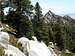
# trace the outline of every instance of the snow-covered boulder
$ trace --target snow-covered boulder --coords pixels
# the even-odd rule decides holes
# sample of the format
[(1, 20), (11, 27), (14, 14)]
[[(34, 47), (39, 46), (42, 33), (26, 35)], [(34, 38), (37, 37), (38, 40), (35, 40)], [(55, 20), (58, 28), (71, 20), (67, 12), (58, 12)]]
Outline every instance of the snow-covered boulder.
[(0, 41), (4, 40), (9, 41), (10, 38), (8, 33), (4, 32), (0, 32)]
[(36, 37), (34, 36), (32, 36), (32, 37), (34, 41), (38, 41)]
[(5, 55), (10, 56), (17, 56), (16, 53), (11, 50), (5, 49), (4, 52), (5, 50)]
[(18, 43), (21, 43), (22, 45), (23, 48), (29, 41), (29, 39), (25, 37), (21, 37), (18, 41)]
[(24, 47), (23, 51), (26, 55), (27, 54), (30, 47), (29, 44), (29, 39), (25, 37), (21, 37), (18, 41), (18, 43), (22, 44), (23, 49)]
[(5, 51), (5, 55), (10, 56), (10, 55), (15, 56), (27, 56), (17, 48), (11, 45), (8, 45), (8, 48), (3, 51)]

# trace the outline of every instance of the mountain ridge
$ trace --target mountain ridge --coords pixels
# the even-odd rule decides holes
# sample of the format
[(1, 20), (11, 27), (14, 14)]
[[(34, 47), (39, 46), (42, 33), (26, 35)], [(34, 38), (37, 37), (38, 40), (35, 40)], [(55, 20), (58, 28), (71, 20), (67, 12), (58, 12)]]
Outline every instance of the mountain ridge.
[(63, 23), (69, 23), (73, 21), (74, 23), (75, 20), (68, 15), (64, 15), (64, 16), (54, 14), (53, 12), (49, 10), (44, 16), (45, 19), (43, 20), (47, 22), (45, 23), (49, 23), (51, 21), (56, 21), (60, 19)]

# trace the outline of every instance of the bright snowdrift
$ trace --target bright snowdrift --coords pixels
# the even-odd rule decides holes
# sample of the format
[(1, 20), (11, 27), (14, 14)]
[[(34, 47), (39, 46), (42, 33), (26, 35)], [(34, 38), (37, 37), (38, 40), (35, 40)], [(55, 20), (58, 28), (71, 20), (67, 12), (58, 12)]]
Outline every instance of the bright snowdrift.
[(27, 53), (29, 56), (58, 56), (56, 55), (55, 54), (53, 50), (51, 52), (46, 45), (42, 42), (38, 42), (36, 38), (34, 36), (33, 39), (35, 40), (28, 40), (27, 38), (23, 37), (21, 37), (18, 41), (18, 43), (21, 43), (24, 48), (24, 52), (25, 51), (24, 53), (27, 54), (25, 53), (26, 51), (29, 52)]
[(4, 48), (5, 54), (5, 55), (10, 56), (58, 56), (56, 55), (55, 55), (54, 51), (51, 49), (49, 50), (47, 46), (42, 42), (38, 42), (35, 36), (33, 36), (31, 37), (35, 40), (29, 40), (29, 39), (25, 37), (20, 37), (22, 38), (18, 39), (18, 43), (21, 43), (23, 48), (24, 48), (22, 53), (18, 48), (13, 46), (10, 44), (9, 45), (9, 40), (10, 38), (8, 33), (0, 31), (0, 46), (4, 47), (5, 49)]

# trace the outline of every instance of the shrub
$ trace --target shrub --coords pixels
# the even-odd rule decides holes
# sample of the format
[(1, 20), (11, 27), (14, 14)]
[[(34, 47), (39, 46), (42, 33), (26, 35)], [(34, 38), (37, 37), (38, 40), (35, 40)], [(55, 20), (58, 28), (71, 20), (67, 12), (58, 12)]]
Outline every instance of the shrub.
[(0, 47), (0, 56), (4, 56), (4, 48)]
[(11, 36), (9, 42), (10, 44), (18, 48), (22, 51), (23, 51), (23, 48), (21, 43), (17, 43), (18, 40), (13, 36)]

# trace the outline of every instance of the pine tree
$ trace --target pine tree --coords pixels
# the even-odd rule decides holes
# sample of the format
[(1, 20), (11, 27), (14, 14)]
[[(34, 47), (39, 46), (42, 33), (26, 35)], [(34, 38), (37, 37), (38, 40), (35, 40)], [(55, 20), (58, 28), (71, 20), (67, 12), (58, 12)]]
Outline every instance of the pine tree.
[(32, 14), (33, 6), (34, 5), (32, 5), (30, 0), (10, 0), (10, 2), (12, 6), (10, 7), (16, 8), (16, 7), (22, 11), (23, 13), (26, 12), (28, 14)]
[(40, 19), (42, 16), (42, 11), (40, 10), (42, 10), (38, 2), (37, 2), (35, 6), (35, 16), (37, 21), (40, 21)]
[(41, 16), (39, 16), (43, 14), (42, 13), (39, 3), (37, 2), (34, 8), (35, 11), (34, 18), (32, 21), (33, 21), (33, 26), (34, 34), (38, 39), (40, 42), (40, 36), (41, 38), (40, 34), (39, 30), (40, 31), (41, 24), (42, 26), (41, 21)]
[(54, 36), (54, 44), (55, 42), (61, 51), (64, 47), (64, 41), (63, 28), (62, 21), (61, 20), (57, 20), (56, 24), (55, 22), (54, 24), (52, 28), (52, 29), (54, 33), (53, 32)]
[[(29, 15), (31, 15), (26, 10), (23, 10), (23, 8), (24, 6), (22, 5), (22, 1), (25, 1), (24, 4), (26, 3), (26, 4), (29, 4), (25, 6), (29, 6), (30, 9), (31, 4), (29, 3), (30, 1), (28, 0), (26, 1), (26, 0), (17, 0), (15, 1), (15, 4), (13, 2), (14, 6), (16, 6), (16, 11), (13, 10), (13, 11), (9, 10), (9, 13), (6, 18), (7, 18), (6, 23), (8, 23), (9, 26), (16, 30), (16, 32), (15, 33), (17, 34), (15, 35), (16, 37), (22, 37), (25, 36), (29, 38), (33, 35), (32, 24), (31, 20), (29, 20), (30, 16)], [(28, 9), (29, 12), (31, 12), (31, 10)], [(27, 9), (27, 7), (26, 8)], [(29, 2), (28, 2), (29, 1)]]
[(42, 10), (38, 2), (37, 2), (35, 6), (35, 8), (34, 19), (32, 20), (33, 22), (33, 26), (34, 34), (37, 38), (40, 42), (42, 40), (47, 42), (48, 40), (48, 28), (47, 24), (42, 20), (44, 19), (42, 14)]

